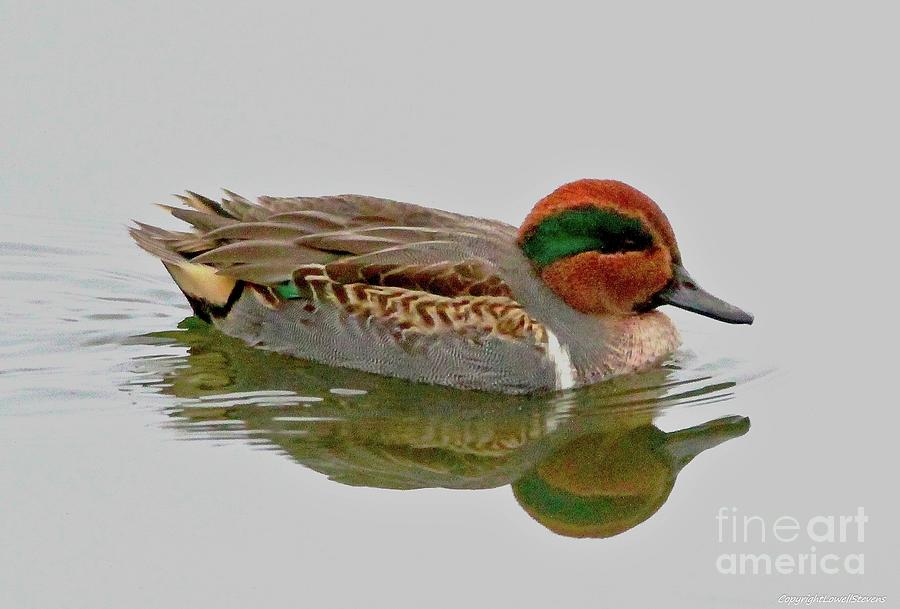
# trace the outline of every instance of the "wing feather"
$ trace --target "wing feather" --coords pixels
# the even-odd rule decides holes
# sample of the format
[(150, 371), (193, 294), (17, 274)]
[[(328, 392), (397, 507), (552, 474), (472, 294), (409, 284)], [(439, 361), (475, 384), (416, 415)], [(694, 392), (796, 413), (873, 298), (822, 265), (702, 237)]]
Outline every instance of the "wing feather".
[(210, 266), (219, 274), (262, 285), (273, 285), (292, 280), (293, 272), (307, 265), (325, 265), (326, 271), (333, 280), (420, 290), (445, 296), (477, 294), (507, 296), (511, 293), (491, 258), (497, 251), (515, 244), (515, 228), (500, 222), (480, 219), (396, 201), (358, 195), (342, 195), (318, 197), (261, 197), (254, 203), (228, 190), (220, 203), (191, 191), (180, 198), (187, 208), (162, 206), (176, 217), (191, 225), (193, 232), (176, 232), (139, 224), (131, 233), (141, 247), (169, 263), (190, 262)]

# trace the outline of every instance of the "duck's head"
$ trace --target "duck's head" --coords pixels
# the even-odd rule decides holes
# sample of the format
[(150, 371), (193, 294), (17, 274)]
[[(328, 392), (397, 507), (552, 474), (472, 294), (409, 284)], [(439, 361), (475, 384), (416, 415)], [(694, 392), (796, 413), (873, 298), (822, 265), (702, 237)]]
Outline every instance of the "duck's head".
[(669, 304), (729, 323), (752, 324), (753, 316), (701, 289), (683, 267), (675, 236), (667, 218), (653, 200), (631, 186), (615, 180), (582, 179), (562, 186), (538, 202), (524, 221), (519, 232), (519, 245), (534, 265), (541, 278), (570, 306), (584, 313), (622, 315), (644, 312), (663, 304)]

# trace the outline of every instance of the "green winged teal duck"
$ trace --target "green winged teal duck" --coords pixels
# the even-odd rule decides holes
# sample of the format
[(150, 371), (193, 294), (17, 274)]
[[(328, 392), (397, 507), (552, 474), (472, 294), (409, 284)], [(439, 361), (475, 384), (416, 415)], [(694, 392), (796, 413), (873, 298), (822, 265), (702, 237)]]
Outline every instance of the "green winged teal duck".
[(186, 208), (163, 206), (194, 229), (190, 232), (170, 231), (139, 223), (130, 232), (140, 247), (160, 258), (199, 318), (254, 346), (328, 364), (416, 381), (484, 391), (523, 393), (574, 388), (652, 367), (674, 352), (679, 340), (674, 324), (656, 308), (666, 303), (730, 323), (752, 323), (752, 316), (700, 289), (683, 268), (673, 230), (659, 207), (645, 194), (619, 181), (586, 179), (563, 185), (536, 204), (519, 229), (504, 223), (369, 196), (261, 197), (254, 203), (230, 192), (220, 203), (192, 192), (181, 198)]

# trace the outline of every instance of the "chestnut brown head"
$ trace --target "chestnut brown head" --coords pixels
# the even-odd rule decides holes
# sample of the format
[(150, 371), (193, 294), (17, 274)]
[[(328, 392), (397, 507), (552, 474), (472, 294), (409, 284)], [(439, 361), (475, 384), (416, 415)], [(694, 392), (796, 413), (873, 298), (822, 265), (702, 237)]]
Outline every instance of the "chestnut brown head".
[(521, 226), (517, 242), (535, 267), (541, 278), (570, 306), (584, 313), (604, 315), (625, 315), (647, 311), (662, 304), (670, 304), (730, 323), (752, 323), (752, 316), (700, 289), (683, 268), (675, 236), (666, 217), (653, 200), (627, 184), (613, 180), (582, 179), (562, 186), (536, 204)]

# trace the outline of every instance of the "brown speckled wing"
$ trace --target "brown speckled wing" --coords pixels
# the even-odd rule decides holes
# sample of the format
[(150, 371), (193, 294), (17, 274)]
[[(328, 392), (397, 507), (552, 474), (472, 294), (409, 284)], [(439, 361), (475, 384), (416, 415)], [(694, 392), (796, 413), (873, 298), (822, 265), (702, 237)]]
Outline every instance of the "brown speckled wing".
[[(411, 336), (453, 334), (476, 342), (488, 337), (527, 342), (539, 350), (545, 349), (546, 337), (544, 326), (530, 317), (520, 304), (507, 295), (473, 294), (464, 291), (465, 286), (453, 293), (444, 295), (438, 290), (422, 290), (420, 285), (393, 286), (370, 282), (337, 280), (325, 265), (310, 265), (297, 270), (293, 280), (313, 308), (324, 305), (336, 307), (346, 314), (364, 320), (372, 320), (390, 330), (398, 340), (405, 340)], [(439, 283), (442, 288), (447, 284), (436, 279), (430, 279), (420, 271), (406, 276), (411, 283)], [(475, 282), (467, 286), (479, 292), (489, 284)]]

